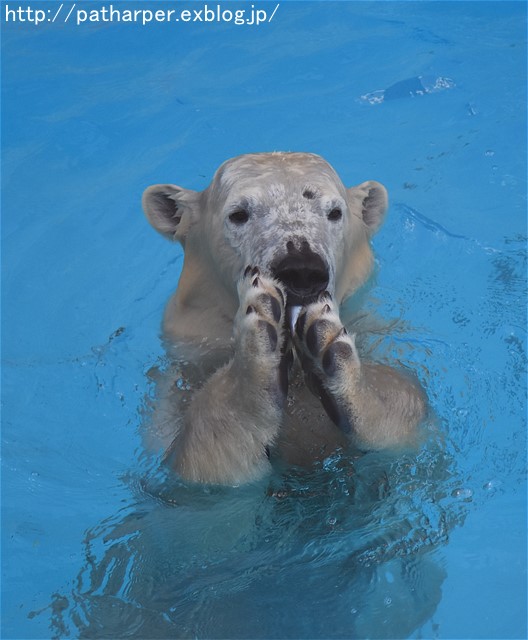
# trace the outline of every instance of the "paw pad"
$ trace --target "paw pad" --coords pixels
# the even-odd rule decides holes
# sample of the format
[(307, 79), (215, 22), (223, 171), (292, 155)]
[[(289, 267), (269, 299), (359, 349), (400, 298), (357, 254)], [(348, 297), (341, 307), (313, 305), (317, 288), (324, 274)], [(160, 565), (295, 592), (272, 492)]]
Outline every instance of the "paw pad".
[(329, 296), (328, 292), (323, 292), (316, 301), (303, 308), (295, 325), (294, 340), (295, 347), (299, 354), (305, 373), (316, 372), (318, 376), (329, 378), (339, 376), (341, 371), (345, 375), (351, 375), (350, 367), (357, 368), (359, 364), (359, 359), (354, 342), (354, 336), (349, 336), (339, 317), (335, 304)]
[(329, 377), (333, 377), (337, 372), (342, 361), (352, 358), (354, 356), (352, 347), (348, 342), (340, 341), (336, 341), (328, 347), (322, 358), (322, 366), (323, 370)]
[(323, 319), (316, 321), (308, 328), (305, 338), (306, 345), (312, 356), (317, 356), (323, 348), (327, 339), (326, 337), (328, 333), (332, 332), (335, 326), (330, 320)]
[(262, 331), (267, 333), (267, 335), (269, 342), (269, 347), (270, 351), (275, 351), (277, 347), (278, 341), (278, 336), (275, 327), (268, 322), (264, 320), (258, 320), (258, 326)]
[(285, 295), (281, 288), (280, 283), (261, 272), (259, 268), (248, 264), (238, 285), (240, 304), (235, 330), (235, 338), (238, 344), (238, 351), (256, 362), (271, 355), (278, 358), (283, 349), (284, 334), (282, 324), (284, 313), (284, 305)]
[(295, 331), (298, 337), (302, 338), (307, 318), (307, 314), (304, 310), (299, 316), (296, 322), (295, 327)]

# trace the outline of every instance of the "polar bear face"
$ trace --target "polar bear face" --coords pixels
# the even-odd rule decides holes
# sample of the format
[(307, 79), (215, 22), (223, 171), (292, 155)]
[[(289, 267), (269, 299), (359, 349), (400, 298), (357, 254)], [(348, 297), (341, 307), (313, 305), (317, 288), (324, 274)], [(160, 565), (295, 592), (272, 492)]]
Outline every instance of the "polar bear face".
[(186, 270), (201, 271), (203, 275), (222, 285), (227, 294), (237, 298), (236, 284), (248, 265), (257, 265), (260, 270), (282, 281), (288, 291), (288, 304), (304, 304), (325, 289), (339, 303), (363, 283), (371, 269), (372, 259), (369, 238), (381, 225), (387, 206), (387, 192), (381, 184), (372, 181), (347, 189), (329, 164), (319, 156), (306, 153), (265, 153), (239, 156), (226, 162), (218, 169), (210, 186), (204, 192), (195, 192), (172, 185), (156, 185), (146, 190), (143, 200), (144, 208), (149, 221), (160, 233), (183, 244), (186, 255), (182, 278), (186, 277)]

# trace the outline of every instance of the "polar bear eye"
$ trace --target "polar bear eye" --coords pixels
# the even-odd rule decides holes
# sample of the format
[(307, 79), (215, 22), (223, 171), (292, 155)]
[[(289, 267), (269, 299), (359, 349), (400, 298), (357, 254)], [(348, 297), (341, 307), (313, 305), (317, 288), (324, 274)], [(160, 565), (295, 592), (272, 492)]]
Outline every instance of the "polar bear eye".
[(335, 207), (329, 212), (327, 216), (328, 220), (333, 221), (337, 221), (341, 219), (342, 217), (342, 212), (340, 208), (339, 207)]
[(238, 209), (234, 211), (229, 215), (229, 220), (236, 225), (241, 225), (246, 223), (249, 219), (249, 213), (244, 209)]

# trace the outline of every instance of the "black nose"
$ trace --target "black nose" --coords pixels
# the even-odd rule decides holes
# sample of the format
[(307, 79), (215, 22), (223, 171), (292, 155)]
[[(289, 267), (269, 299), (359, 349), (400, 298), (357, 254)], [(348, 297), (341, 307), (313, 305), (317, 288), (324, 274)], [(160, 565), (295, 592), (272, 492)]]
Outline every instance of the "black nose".
[(286, 256), (272, 265), (272, 274), (286, 286), (289, 304), (301, 304), (323, 292), (327, 288), (329, 280), (328, 268), (321, 256), (311, 250), (307, 242), (303, 242), (300, 249), (295, 248), (292, 243), (288, 241), (287, 248), (288, 252)]

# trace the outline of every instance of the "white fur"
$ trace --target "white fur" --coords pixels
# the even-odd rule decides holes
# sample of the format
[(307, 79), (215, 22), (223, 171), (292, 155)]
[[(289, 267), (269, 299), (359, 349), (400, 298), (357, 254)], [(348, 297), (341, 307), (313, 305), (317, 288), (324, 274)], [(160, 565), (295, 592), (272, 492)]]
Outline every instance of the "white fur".
[[(174, 423), (166, 459), (183, 477), (193, 481), (235, 484), (261, 477), (269, 467), (268, 452), (299, 464), (327, 454), (348, 441), (365, 446), (387, 446), (409, 438), (425, 410), (420, 390), (395, 372), (360, 363), (352, 337), (345, 336), (337, 310), (340, 303), (367, 279), (373, 260), (368, 238), (380, 227), (388, 204), (385, 188), (374, 180), (346, 189), (332, 167), (318, 156), (301, 152), (241, 155), (222, 164), (208, 189), (199, 193), (172, 185), (155, 185), (146, 190), (142, 201), (148, 219), (159, 232), (185, 246), (185, 260), (177, 291), (167, 305), (163, 324), (165, 340), (177, 360), (185, 353), (184, 369), (198, 370), (195, 393), (181, 398), (170, 383), (166, 383), (160, 410), (165, 425)], [(300, 250), (306, 242), (328, 267), (328, 295), (331, 300), (331, 324), (319, 324), (328, 307), (325, 303), (284, 307), (288, 292), (273, 276), (272, 266), (288, 254), (288, 247)], [(318, 378), (353, 427), (347, 438), (329, 419), (318, 397), (306, 387), (301, 362)], [(306, 336), (294, 337), (300, 312), (310, 315), (309, 322), (321, 335), (321, 350), (314, 355), (309, 350)], [(334, 340), (350, 343), (350, 359), (338, 357), (332, 379), (324, 375), (324, 354), (341, 353)], [(293, 348), (296, 364), (288, 373), (289, 397), (281, 396), (285, 381), (283, 356)], [(327, 217), (334, 208), (342, 212), (342, 217)]]

